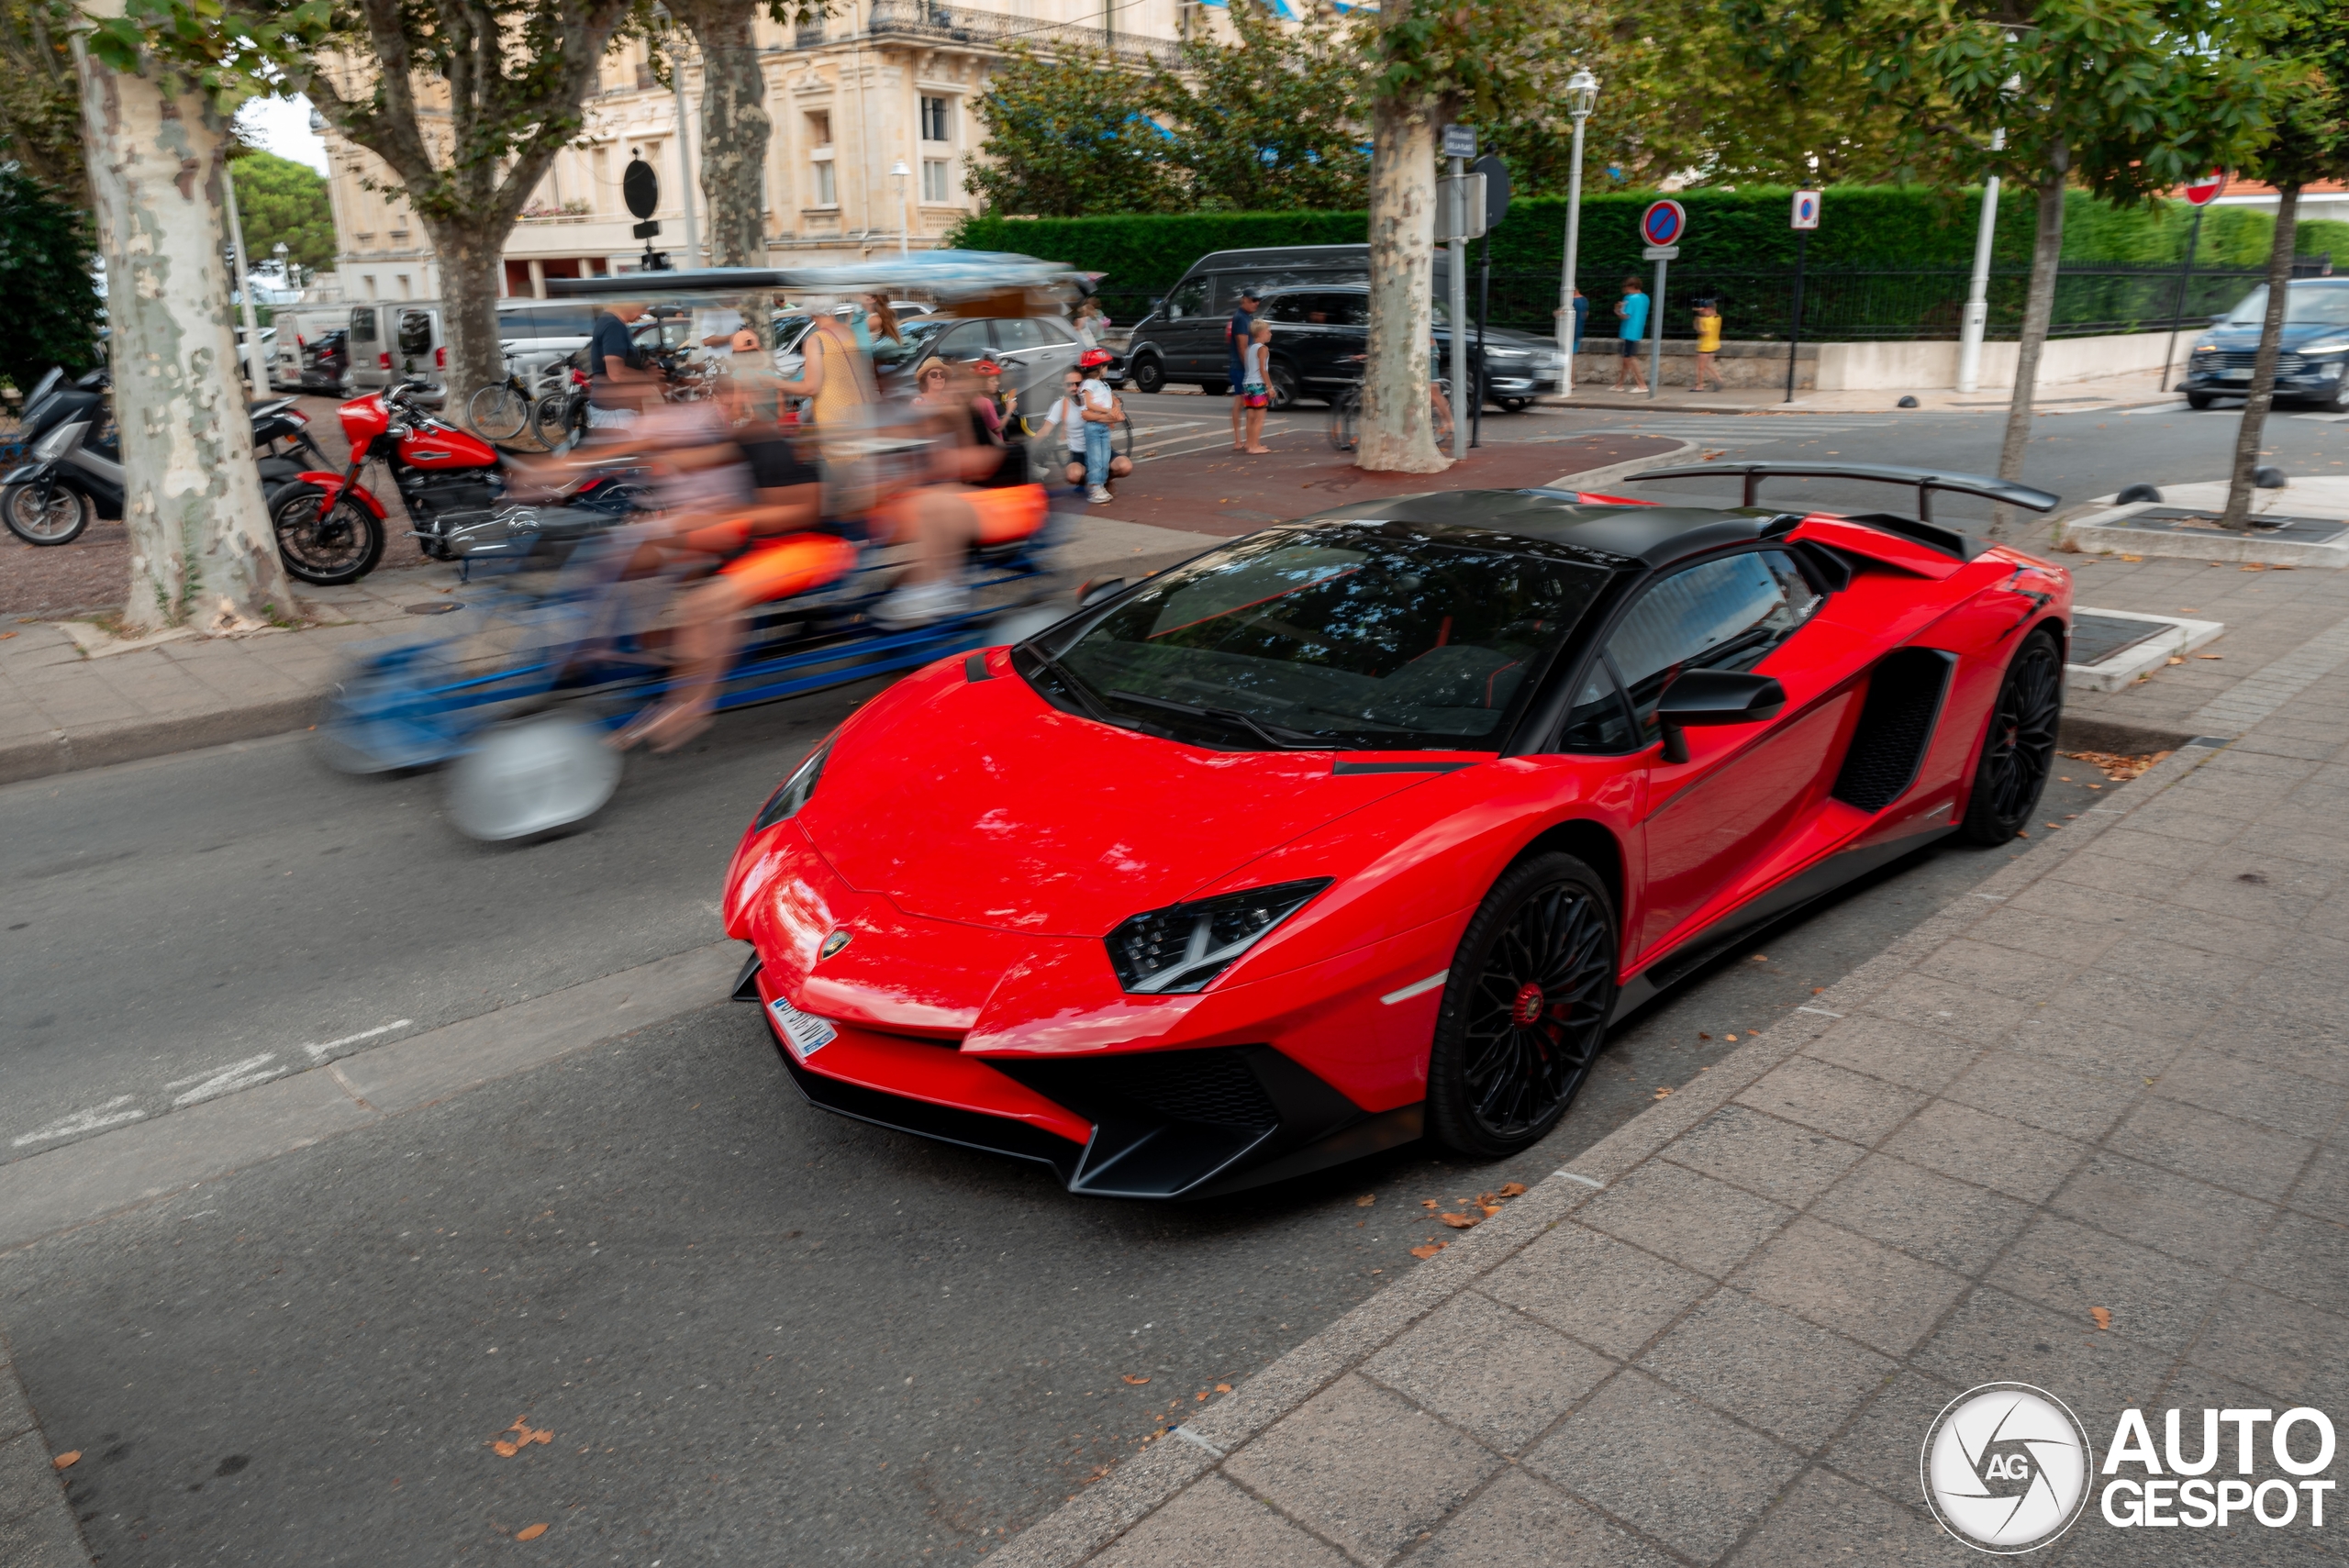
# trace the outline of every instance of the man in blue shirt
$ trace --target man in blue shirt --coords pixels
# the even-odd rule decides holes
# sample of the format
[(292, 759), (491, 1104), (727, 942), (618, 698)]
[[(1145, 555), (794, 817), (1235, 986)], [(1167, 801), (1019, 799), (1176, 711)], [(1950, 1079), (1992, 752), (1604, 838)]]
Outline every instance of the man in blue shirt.
[(642, 302), (613, 302), (597, 316), (592, 327), (588, 352), (590, 376), (590, 425), (596, 427), (625, 425), (632, 422), (640, 407), (647, 373), (644, 356), (634, 346), (631, 327), (648, 308)]
[(1613, 390), (1649, 391), (1644, 373), (1638, 361), (1639, 345), (1646, 335), (1651, 305), (1641, 280), (1634, 275), (1624, 280), (1624, 295), (1615, 309), (1620, 322), (1621, 368)]
[(1226, 324), (1227, 384), (1231, 395), (1231, 414), (1234, 451), (1245, 451), (1245, 398), (1242, 389), (1246, 377), (1243, 357), (1252, 335), (1261, 297), (1252, 286), (1241, 293), (1237, 308)]

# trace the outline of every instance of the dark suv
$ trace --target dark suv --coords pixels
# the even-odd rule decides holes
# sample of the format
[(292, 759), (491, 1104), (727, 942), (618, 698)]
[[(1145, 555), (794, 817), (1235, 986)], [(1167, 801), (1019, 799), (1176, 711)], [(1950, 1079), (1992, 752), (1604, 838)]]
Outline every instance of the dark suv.
[[(1330, 397), (1338, 388), (1359, 381), (1367, 342), (1367, 245), (1216, 252), (1199, 261), (1135, 328), (1127, 355), (1135, 389), (1152, 394), (1170, 382), (1195, 384), (1212, 395), (1229, 391), (1225, 326), (1244, 286), (1260, 294), (1260, 317), (1273, 326), (1269, 371), (1273, 407), (1286, 407), (1302, 396)], [(1486, 398), (1515, 413), (1536, 396), (1560, 390), (1563, 361), (1553, 340), (1515, 330), (1486, 327), (1481, 362), (1471, 339), (1470, 363)], [(1448, 368), (1449, 335), (1443, 299), (1448, 272), (1440, 255), (1435, 271), (1434, 348)]]

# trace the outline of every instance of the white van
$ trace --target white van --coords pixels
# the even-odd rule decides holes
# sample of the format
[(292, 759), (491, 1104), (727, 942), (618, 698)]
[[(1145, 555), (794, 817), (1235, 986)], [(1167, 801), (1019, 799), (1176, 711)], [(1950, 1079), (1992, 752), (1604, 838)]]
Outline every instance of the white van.
[(348, 328), (349, 312), (346, 306), (282, 306), (273, 313), (277, 334), (270, 346), (269, 374), (273, 388), (294, 392), (332, 393), (336, 388), (308, 384), (305, 380), (306, 349), (321, 341), (328, 334)]
[(421, 401), (439, 403), (444, 395), (448, 356), (440, 307), (435, 302), (390, 302), (349, 306), (350, 377), (357, 394), (379, 391), (398, 381), (413, 378), (424, 380), (429, 387)]

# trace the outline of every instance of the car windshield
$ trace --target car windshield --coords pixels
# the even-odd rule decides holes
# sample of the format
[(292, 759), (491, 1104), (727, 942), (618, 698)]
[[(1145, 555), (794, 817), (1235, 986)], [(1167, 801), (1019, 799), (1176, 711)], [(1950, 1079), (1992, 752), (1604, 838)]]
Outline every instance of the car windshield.
[[(2288, 325), (2349, 325), (2349, 284), (2295, 284), (2288, 286), (2286, 306)], [(2264, 284), (2253, 289), (2224, 320), (2226, 326), (2261, 326), (2266, 307), (2267, 289)]]
[(1613, 573), (1609, 558), (1573, 547), (1471, 529), (1366, 521), (1264, 533), (1152, 578), (1109, 608), (1046, 639), (1039, 687), (1081, 684), (1068, 697), (1093, 716), (1215, 746), (1494, 750), (1525, 682), (1598, 598)]

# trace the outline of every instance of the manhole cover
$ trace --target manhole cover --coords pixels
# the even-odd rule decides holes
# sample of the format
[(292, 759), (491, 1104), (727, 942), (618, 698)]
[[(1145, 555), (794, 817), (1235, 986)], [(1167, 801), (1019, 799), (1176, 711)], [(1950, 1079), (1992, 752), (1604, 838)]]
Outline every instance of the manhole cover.
[[(2313, 544), (2332, 542), (2349, 531), (2349, 524), (2332, 519), (2300, 518), (2270, 515), (2254, 518), (2254, 538), (2288, 539), (2295, 542)], [(2231, 531), (2221, 529), (2215, 515), (2176, 508), (2156, 508), (2135, 514), (2119, 525), (2126, 528), (2177, 534), (2224, 534)]]
[(404, 607), (404, 613), (413, 616), (425, 616), (443, 614), (456, 611), (462, 607), (461, 602), (451, 600), (410, 604)]
[(2099, 665), (2171, 628), (2170, 623), (2113, 617), (2082, 609), (2076, 613), (2067, 662), (2085, 668)]

